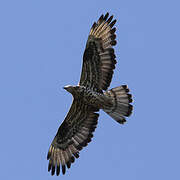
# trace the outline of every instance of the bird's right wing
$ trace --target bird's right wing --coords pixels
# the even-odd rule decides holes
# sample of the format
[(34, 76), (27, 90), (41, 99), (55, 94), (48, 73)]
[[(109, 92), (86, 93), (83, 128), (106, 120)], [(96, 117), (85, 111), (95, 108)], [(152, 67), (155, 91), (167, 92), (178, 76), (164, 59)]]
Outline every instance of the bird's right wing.
[(74, 156), (75, 157), (78, 158), (79, 156), (79, 151), (84, 147), (90, 142), (97, 124), (99, 114), (94, 112), (100, 110), (93, 107), (83, 104), (82, 100), (78, 99), (79, 100), (73, 100), (73, 102), (69, 111), (65, 119), (59, 128), (57, 133), (49, 149), (48, 155), (47, 158), (49, 160), (48, 171), (51, 171), (51, 174), (54, 175), (56, 169), (56, 175), (59, 175), (60, 171), (60, 165), (62, 169), (62, 173), (65, 174), (66, 169), (66, 165), (69, 169), (71, 165), (75, 160)]
[(113, 20), (113, 15), (108, 18), (109, 14), (108, 12), (105, 16), (103, 15), (100, 17), (98, 21), (94, 23), (90, 31), (83, 57), (83, 63), (81, 76), (79, 84), (86, 87), (93, 89), (95, 91), (102, 92), (102, 90), (107, 90), (111, 82), (112, 77), (116, 62), (115, 57), (113, 46), (116, 44), (116, 36), (115, 34), (116, 28), (112, 28), (116, 22), (116, 20)]

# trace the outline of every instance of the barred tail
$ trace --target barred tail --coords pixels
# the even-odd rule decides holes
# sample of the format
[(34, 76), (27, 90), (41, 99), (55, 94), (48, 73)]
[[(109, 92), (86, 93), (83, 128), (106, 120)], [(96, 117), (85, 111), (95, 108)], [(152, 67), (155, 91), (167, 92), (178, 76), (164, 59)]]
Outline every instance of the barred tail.
[(113, 105), (107, 109), (103, 109), (104, 111), (120, 124), (125, 124), (123, 123), (127, 121), (126, 120), (124, 116), (130, 116), (130, 115), (132, 112), (133, 107), (130, 103), (132, 102), (132, 95), (127, 93), (130, 91), (129, 90), (126, 84), (121, 86), (117, 87), (107, 91), (104, 94), (107, 96), (112, 99), (112, 103)]

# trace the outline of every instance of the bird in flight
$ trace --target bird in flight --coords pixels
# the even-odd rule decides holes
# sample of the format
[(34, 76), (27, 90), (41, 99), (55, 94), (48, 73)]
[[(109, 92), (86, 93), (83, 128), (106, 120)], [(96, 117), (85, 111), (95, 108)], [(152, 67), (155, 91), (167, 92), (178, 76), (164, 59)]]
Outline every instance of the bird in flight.
[(116, 20), (113, 20), (113, 16), (109, 16), (109, 12), (104, 15), (101, 15), (97, 22), (94, 22), (93, 26), (91, 27), (83, 56), (83, 60), (82, 71), (79, 83), (77, 86), (68, 85), (63, 88), (73, 95), (73, 101), (69, 111), (63, 122), (60, 126), (56, 135), (53, 140), (48, 152), (47, 159), (49, 160), (48, 171), (51, 171), (51, 175), (59, 175), (60, 171), (65, 175), (66, 167), (70, 168), (72, 164), (79, 155), (80, 150), (88, 144), (91, 140), (97, 124), (99, 115), (98, 112), (101, 109), (119, 123), (123, 125), (126, 121), (125, 117), (130, 115), (133, 107), (130, 103), (132, 102), (132, 97), (126, 84), (107, 90), (110, 85), (116, 62), (115, 58), (116, 58), (113, 47), (116, 43), (115, 26)]

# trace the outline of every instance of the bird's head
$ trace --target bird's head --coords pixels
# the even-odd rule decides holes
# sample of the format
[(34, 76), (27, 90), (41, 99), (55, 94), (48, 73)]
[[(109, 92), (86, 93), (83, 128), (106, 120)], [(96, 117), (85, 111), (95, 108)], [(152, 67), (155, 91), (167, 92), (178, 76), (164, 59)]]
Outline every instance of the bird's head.
[(66, 85), (68, 86), (64, 86), (63, 88), (70, 93), (73, 94), (74, 90), (75, 92), (75, 87), (70, 85)]

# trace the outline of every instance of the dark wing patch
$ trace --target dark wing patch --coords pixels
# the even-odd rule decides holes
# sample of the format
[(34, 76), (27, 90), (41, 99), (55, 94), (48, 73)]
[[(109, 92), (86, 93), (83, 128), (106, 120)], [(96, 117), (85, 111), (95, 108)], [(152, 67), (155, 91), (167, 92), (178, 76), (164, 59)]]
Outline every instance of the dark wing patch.
[(83, 57), (83, 65), (82, 69), (81, 78), (79, 84), (87, 87), (91, 88), (96, 91), (101, 92), (109, 87), (110, 84), (112, 79), (113, 71), (115, 68), (116, 61), (115, 58), (114, 50), (112, 46), (116, 45), (116, 36), (115, 34), (116, 28), (112, 28), (116, 22), (116, 20), (112, 21), (113, 17), (111, 15), (108, 19), (109, 14), (108, 12), (105, 16), (103, 15), (100, 17), (97, 23), (95, 22), (92, 27), (90, 31), (90, 32)]
[(49, 160), (48, 171), (51, 171), (51, 174), (54, 175), (56, 171), (56, 175), (60, 175), (60, 167), (63, 175), (66, 171), (66, 167), (70, 168), (72, 163), (76, 160), (74, 159), (79, 157), (79, 151), (88, 144), (93, 136), (93, 133), (96, 127), (99, 115), (100, 114), (94, 112), (99, 110), (100, 109), (96, 109), (90, 106), (85, 105), (80, 101), (82, 100), (74, 100), (69, 112), (66, 117), (64, 121), (59, 128), (57, 133), (50, 147), (48, 152), (47, 159)]

